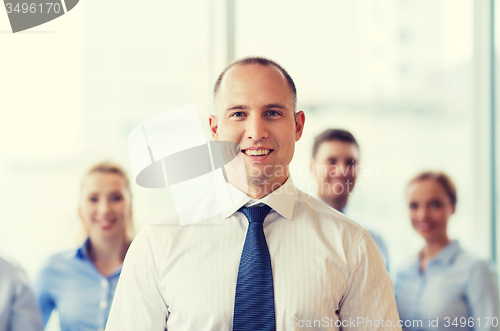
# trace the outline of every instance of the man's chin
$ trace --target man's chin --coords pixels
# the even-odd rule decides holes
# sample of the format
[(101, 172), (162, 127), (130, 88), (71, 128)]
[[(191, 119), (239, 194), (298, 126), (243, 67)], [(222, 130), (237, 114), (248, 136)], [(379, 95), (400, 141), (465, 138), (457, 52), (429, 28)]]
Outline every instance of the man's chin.
[(248, 179), (248, 184), (251, 186), (260, 186), (272, 183), (274, 178), (268, 176), (262, 175), (264, 174), (256, 175), (248, 174), (247, 181)]
[(321, 196), (325, 199), (323, 200), (332, 201), (336, 201), (334, 202), (341, 201), (347, 199), (349, 194), (341, 193), (343, 194), (334, 193), (330, 192), (326, 192), (318, 195)]

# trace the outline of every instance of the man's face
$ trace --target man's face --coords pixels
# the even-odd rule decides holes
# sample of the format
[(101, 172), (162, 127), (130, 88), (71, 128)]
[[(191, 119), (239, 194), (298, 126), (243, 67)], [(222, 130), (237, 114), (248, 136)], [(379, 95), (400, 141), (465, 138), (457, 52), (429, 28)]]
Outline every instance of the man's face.
[(355, 144), (336, 140), (322, 142), (319, 146), (315, 157), (311, 162), (311, 169), (313, 174), (316, 179), (318, 187), (318, 194), (324, 201), (338, 198), (346, 198), (353, 188), (355, 183), (358, 169), (359, 155), (359, 149)]
[(266, 66), (255, 64), (235, 66), (226, 73), (215, 99), (217, 119), (214, 115), (210, 116), (211, 133), (214, 140), (219, 141), (230, 141), (239, 144), (246, 169), (247, 181), (250, 186), (257, 186), (265, 184), (282, 184), (288, 176), (288, 166), (293, 157), (295, 142), (301, 138), (305, 117), (301, 110), (294, 118), (293, 107), (293, 94), (283, 74), (273, 66)]

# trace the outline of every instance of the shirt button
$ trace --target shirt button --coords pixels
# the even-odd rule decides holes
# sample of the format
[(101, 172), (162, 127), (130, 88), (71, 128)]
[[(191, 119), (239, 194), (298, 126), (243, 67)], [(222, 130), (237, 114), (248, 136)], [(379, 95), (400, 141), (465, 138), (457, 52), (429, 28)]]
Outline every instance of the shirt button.
[(108, 282), (106, 280), (102, 280), (101, 282), (101, 286), (102, 288), (106, 288), (108, 286)]
[(103, 300), (101, 300), (99, 305), (101, 309), (105, 309), (107, 306), (107, 302)]

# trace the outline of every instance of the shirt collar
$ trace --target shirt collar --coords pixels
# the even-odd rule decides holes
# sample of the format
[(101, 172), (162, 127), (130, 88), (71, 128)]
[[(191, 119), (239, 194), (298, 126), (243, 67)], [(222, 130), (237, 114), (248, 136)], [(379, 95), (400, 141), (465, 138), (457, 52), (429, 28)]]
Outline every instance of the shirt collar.
[[(451, 265), (455, 260), (455, 259), (461, 250), (461, 246), (459, 244), (457, 240), (453, 240), (448, 244), (439, 252), (437, 256), (436, 256), (430, 260), (428, 265), (436, 263), (446, 265)], [(414, 257), (412, 264), (416, 270), (420, 270), (420, 266), (421, 252)]]
[[(80, 248), (79, 247), (76, 251), (75, 258), (85, 261), (85, 260), (94, 265), (92, 261), (90, 259), (88, 253), (90, 245), (90, 238), (87, 238)], [(109, 279), (116, 276), (120, 274), (122, 267), (122, 265), (121, 265), (115, 269), (107, 278)], [(96, 268), (96, 272), (102, 277), (104, 277), (99, 273)]]
[[(295, 203), (297, 199), (298, 193), (290, 176), (289, 176), (285, 183), (276, 190), (261, 199), (253, 199), (246, 195), (231, 207), (222, 213), (223, 218), (226, 218), (232, 215), (243, 206), (249, 206), (260, 203), (263, 203), (269, 206), (275, 211), (288, 220), (292, 220)], [(230, 185), (235, 189), (237, 190), (234, 186)]]
[(453, 263), (461, 248), (457, 240), (454, 240), (449, 243), (440, 251), (436, 257), (431, 260), (433, 262), (439, 262), (443, 264), (450, 265)]
[(75, 257), (81, 260), (90, 260), (88, 254), (88, 250), (90, 246), (90, 238), (87, 238), (80, 248), (78, 248), (76, 252)]

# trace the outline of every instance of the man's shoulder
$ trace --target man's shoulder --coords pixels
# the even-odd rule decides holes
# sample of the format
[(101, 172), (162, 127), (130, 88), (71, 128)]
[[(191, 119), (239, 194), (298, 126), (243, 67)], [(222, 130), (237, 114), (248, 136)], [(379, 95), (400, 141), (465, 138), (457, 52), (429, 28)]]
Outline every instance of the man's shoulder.
[(339, 226), (352, 228), (363, 232), (364, 228), (347, 216), (335, 209), (329, 206), (320, 200), (298, 189), (298, 197), (297, 201), (299, 208), (303, 208), (305, 211), (316, 215), (319, 221), (330, 221)]
[(217, 221), (214, 221), (215, 217), (208, 219), (192, 223), (192, 224), (181, 225), (179, 218), (174, 212), (172, 214), (159, 218), (144, 226), (138, 233), (133, 240), (132, 244), (135, 246), (140, 245), (155, 245), (159, 243), (168, 243), (176, 239), (183, 235), (189, 235), (190, 232), (201, 227), (213, 225)]
[(8, 261), (7, 259), (0, 256), (0, 270), (8, 274), (12, 274), (14, 271), (19, 269), (20, 267), (10, 259)]
[(170, 215), (155, 220), (144, 226), (137, 234), (133, 240), (133, 243), (140, 241), (148, 241), (156, 237), (163, 237), (169, 235), (170, 232), (174, 231), (178, 231), (178, 229), (182, 228), (179, 222), (179, 218), (174, 215)]
[(342, 213), (330, 207), (323, 202), (304, 192), (298, 190), (297, 205), (296, 204), (297, 211), (293, 213), (299, 217), (293, 221), (308, 222), (315, 227), (328, 242), (333, 242), (342, 243), (342, 247), (356, 247), (362, 242), (363, 238), (369, 237), (368, 232), (361, 226)]
[(25, 272), (23, 268), (15, 261), (11, 259), (3, 257), (0, 257), (0, 278), (4, 284), (10, 282), (14, 283), (20, 280), (27, 281), (27, 277)]
[(154, 235), (159, 234), (163, 235), (167, 232), (174, 232), (188, 229), (199, 226), (202, 226), (215, 223), (220, 223), (222, 219), (220, 214), (201, 220), (194, 222), (185, 224), (181, 224), (178, 214), (174, 212), (167, 215), (154, 220), (142, 228), (139, 232), (145, 235)]

